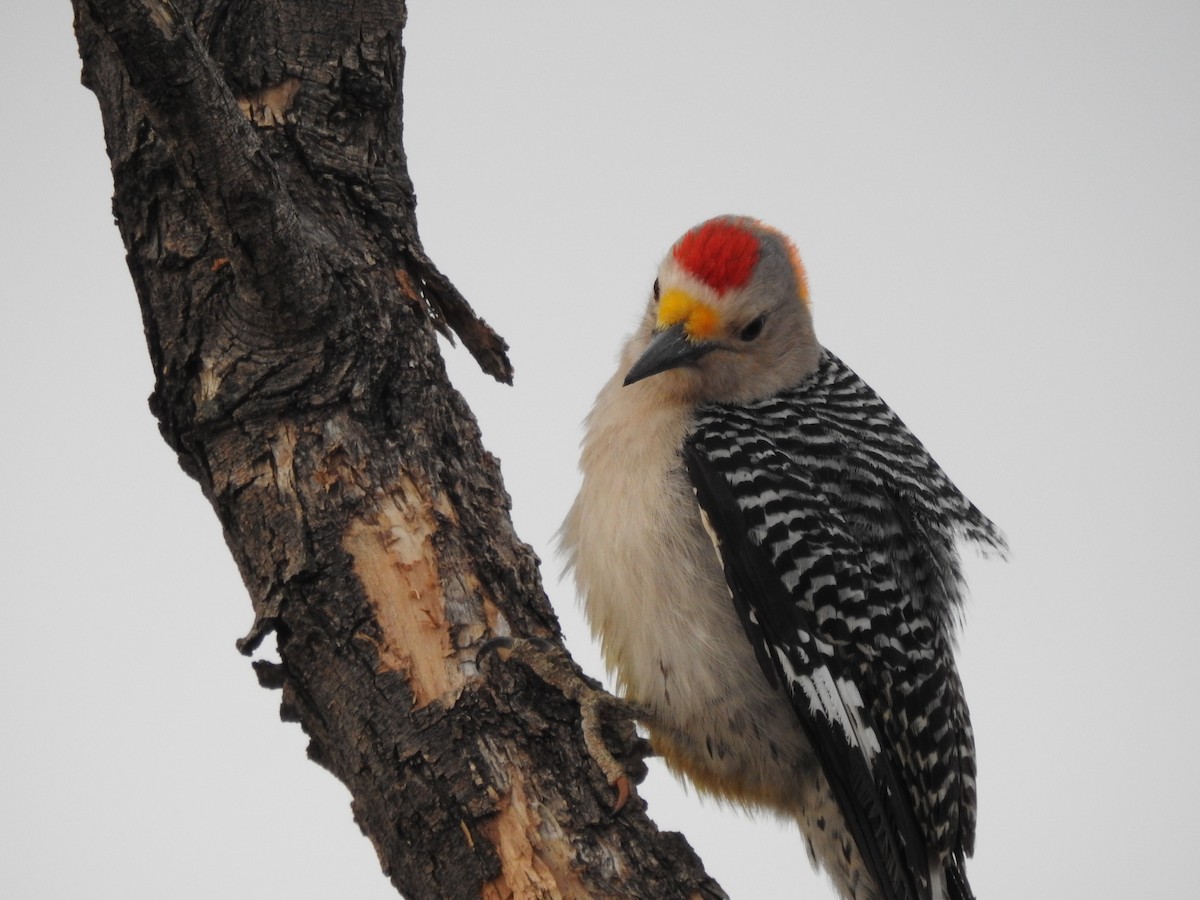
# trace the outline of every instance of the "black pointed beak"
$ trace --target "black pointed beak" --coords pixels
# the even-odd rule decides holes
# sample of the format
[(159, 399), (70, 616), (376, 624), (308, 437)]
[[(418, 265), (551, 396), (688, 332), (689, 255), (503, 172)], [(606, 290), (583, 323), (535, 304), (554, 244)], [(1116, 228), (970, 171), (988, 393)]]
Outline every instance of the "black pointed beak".
[(653, 375), (681, 366), (693, 364), (701, 357), (717, 348), (718, 344), (710, 341), (697, 341), (689, 337), (681, 323), (656, 332), (647, 348), (629, 371), (624, 381), (626, 386)]

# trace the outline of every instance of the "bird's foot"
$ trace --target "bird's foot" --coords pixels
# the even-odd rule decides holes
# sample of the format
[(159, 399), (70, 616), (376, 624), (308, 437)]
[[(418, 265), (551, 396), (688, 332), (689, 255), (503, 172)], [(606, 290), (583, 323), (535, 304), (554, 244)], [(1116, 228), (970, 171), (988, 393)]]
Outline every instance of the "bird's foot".
[(557, 645), (543, 639), (501, 637), (489, 641), (482, 646), (477, 657), (481, 662), (487, 655), (494, 654), (506, 661), (514, 659), (531, 670), (543, 681), (579, 705), (582, 719), (582, 732), (586, 749), (617, 794), (611, 813), (615, 814), (625, 806), (633, 792), (633, 784), (626, 766), (614, 756), (603, 734), (605, 726), (615, 726), (622, 743), (631, 748), (641, 770), (637, 775), (639, 782), (646, 772), (640, 760), (651, 753), (648, 742), (636, 736), (631, 720), (645, 718), (646, 711), (637, 705), (607, 693), (599, 683), (585, 675), (568, 655)]

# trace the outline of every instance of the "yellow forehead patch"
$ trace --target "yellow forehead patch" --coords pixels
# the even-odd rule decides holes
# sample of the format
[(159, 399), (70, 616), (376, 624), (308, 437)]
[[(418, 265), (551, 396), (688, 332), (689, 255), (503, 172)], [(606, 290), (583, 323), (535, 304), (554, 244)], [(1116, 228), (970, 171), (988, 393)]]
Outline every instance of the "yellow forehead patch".
[(687, 335), (695, 340), (707, 340), (715, 335), (720, 325), (720, 316), (712, 307), (699, 301), (684, 291), (677, 289), (669, 289), (662, 293), (659, 302), (657, 319), (660, 329), (683, 323)]
[(657, 320), (660, 327), (667, 327), (677, 324), (686, 320), (696, 304), (695, 299), (683, 291), (676, 289), (669, 289), (664, 291), (659, 299)]

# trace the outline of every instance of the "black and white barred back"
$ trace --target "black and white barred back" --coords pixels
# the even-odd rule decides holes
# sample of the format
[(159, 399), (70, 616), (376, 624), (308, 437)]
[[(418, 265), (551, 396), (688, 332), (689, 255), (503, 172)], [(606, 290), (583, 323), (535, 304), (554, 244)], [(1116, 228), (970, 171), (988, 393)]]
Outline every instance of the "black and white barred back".
[[(961, 574), (955, 543), (960, 538), (1003, 552), (1004, 540), (993, 524), (955, 487), (917, 439), (869, 386), (834, 355), (825, 350), (816, 371), (793, 389), (752, 404), (702, 406), (683, 450), (690, 478), (722, 559), (733, 598), (767, 679), (786, 689), (883, 897), (924, 898), (944, 876), (950, 897), (970, 897), (961, 860), (973, 850), (976, 800), (974, 746), (968, 711), (953, 660), (953, 631), (961, 604)], [(943, 864), (945, 876), (929, 872), (930, 860)]]

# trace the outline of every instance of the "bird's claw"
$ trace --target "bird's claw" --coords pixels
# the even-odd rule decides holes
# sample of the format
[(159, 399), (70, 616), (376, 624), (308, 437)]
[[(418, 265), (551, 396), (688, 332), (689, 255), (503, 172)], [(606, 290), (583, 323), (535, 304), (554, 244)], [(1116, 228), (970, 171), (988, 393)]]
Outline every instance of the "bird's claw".
[[(479, 650), (476, 658), (478, 662), (493, 654), (506, 661), (515, 656), (546, 683), (557, 688), (580, 707), (585, 748), (617, 794), (611, 813), (616, 814), (624, 808), (634, 792), (633, 783), (621, 762), (611, 752), (601, 733), (605, 715), (615, 712), (629, 719), (638, 718), (640, 710), (629, 702), (613, 696), (590, 682), (555, 644), (540, 638), (497, 637), (486, 642)], [(645, 741), (638, 741), (638, 750), (645, 749)]]

